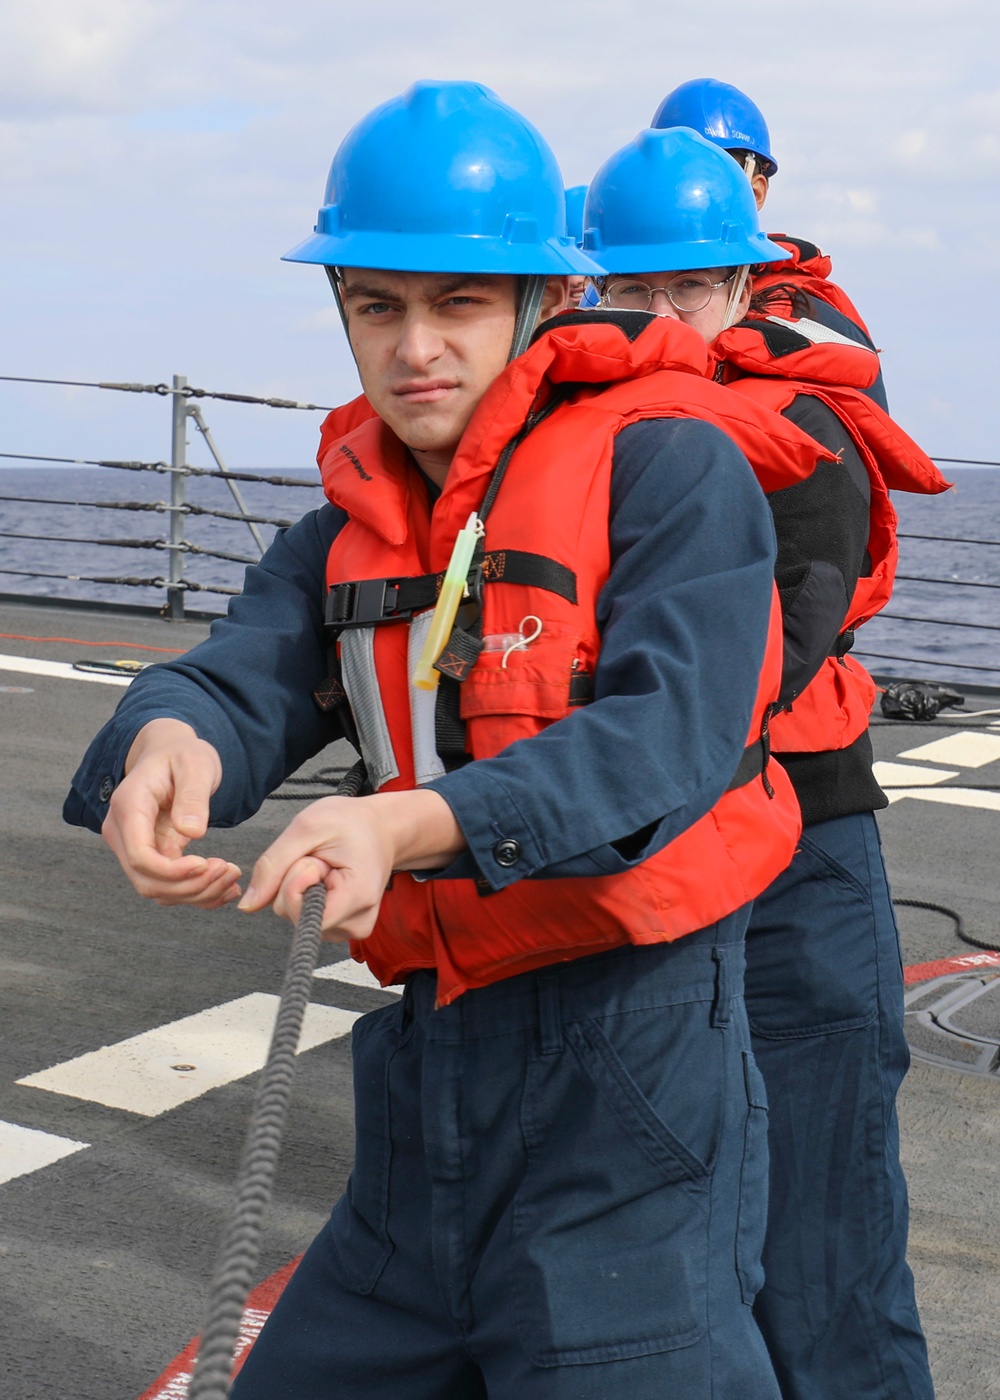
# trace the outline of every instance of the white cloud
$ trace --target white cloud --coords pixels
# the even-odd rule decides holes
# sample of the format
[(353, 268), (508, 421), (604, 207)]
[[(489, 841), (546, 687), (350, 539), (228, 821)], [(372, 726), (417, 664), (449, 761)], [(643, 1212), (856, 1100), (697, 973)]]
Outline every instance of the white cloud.
[(832, 1), (812, 10), (786, 0), (705, 0), (697, 7), (664, 6), (657, 0), (620, 0), (610, 20), (606, 0), (424, 0), (418, 8), (383, 0), (355, 7), (307, 0), (36, 0), (7, 8), (0, 64), (0, 192), (3, 198), (4, 369), (80, 377), (163, 378), (175, 369), (236, 390), (280, 381), (283, 393), (325, 402), (355, 390), (351, 367), (322, 276), (279, 264), (280, 255), (311, 230), (333, 151), (354, 120), (419, 77), (472, 78), (492, 86), (539, 125), (555, 147), (569, 183), (587, 180), (606, 156), (647, 122), (666, 91), (691, 76), (717, 76), (743, 86), (766, 111), (780, 168), (768, 204), (768, 222), (827, 246), (839, 276), (880, 334), (892, 364), (891, 398), (913, 432), (931, 413), (923, 366), (932, 345), (941, 398), (970, 407), (952, 423), (967, 455), (989, 455), (988, 393), (975, 395), (962, 379), (991, 358), (975, 337), (990, 338), (1000, 305), (995, 287), (984, 287), (973, 330), (953, 309), (923, 306), (919, 294), (947, 249), (950, 273), (972, 273), (997, 252), (1000, 91), (992, 61), (1000, 34), (995, 0)]

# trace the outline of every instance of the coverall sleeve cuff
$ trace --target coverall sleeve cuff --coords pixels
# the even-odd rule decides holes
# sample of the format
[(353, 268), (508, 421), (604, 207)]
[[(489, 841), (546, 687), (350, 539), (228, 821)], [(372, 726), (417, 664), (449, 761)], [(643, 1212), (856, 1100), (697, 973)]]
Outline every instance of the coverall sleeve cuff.
[(154, 719), (172, 719), (191, 724), (191, 718), (181, 712), (158, 706), (147, 714), (138, 709), (128, 713), (127, 720), (113, 721), (95, 739), (73, 779), (71, 789), (64, 802), (62, 815), (67, 824), (83, 826), (99, 834), (107, 817), (111, 797), (124, 776), (125, 763), (133, 743), (140, 730)]
[[(531, 876), (546, 864), (543, 851), (515, 802), (500, 783), (473, 763), (427, 784), (448, 802), (467, 842), (468, 850), (448, 866), (431, 874), (431, 878), (467, 878), (476, 873), (496, 892), (522, 879)], [(474, 862), (475, 872), (469, 868)]]

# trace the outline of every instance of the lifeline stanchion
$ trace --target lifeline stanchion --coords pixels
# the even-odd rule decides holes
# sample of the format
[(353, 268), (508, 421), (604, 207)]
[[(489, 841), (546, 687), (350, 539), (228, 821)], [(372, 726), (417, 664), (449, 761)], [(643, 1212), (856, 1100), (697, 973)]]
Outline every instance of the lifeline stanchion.
[(258, 1092), (237, 1181), (236, 1204), (226, 1232), (213, 1279), (206, 1317), (188, 1396), (190, 1400), (224, 1400), (229, 1393), (231, 1369), (242, 1316), (259, 1252), (263, 1217), (269, 1203), (288, 1108), (297, 1047), (321, 942), (321, 925), (327, 889), (319, 883), (306, 891), (293, 942), (270, 1048)]

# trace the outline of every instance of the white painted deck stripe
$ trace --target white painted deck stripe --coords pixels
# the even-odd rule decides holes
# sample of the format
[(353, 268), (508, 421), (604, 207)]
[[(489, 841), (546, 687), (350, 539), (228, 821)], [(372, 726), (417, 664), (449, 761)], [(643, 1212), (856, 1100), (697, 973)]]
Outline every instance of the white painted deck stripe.
[(54, 1135), (8, 1122), (0, 1121), (0, 1184), (34, 1172), (86, 1148), (89, 1144)]
[(908, 750), (898, 756), (903, 758), (951, 764), (961, 767), (978, 768), (1000, 760), (1000, 736), (975, 731), (960, 731)]
[(889, 802), (894, 803), (905, 798), (912, 798), (952, 805), (996, 811), (1000, 811), (1000, 792), (988, 792), (956, 787), (932, 788), (914, 788), (886, 792)]
[[(264, 1065), (279, 1000), (275, 995), (255, 993), (184, 1018), (20, 1079), (18, 1083), (150, 1117), (157, 1116), (214, 1089), (260, 1070)], [(347, 1034), (360, 1013), (312, 1003), (306, 1010), (299, 1053)]]
[(92, 673), (75, 670), (70, 663), (58, 662), (12, 655), (0, 654), (0, 670), (16, 672), (26, 674), (108, 684), (116, 686), (128, 686), (134, 677), (122, 677)]
[(931, 769), (918, 767), (914, 765), (883, 761), (876, 761), (871, 768), (878, 783), (885, 785), (934, 785), (959, 776), (957, 771)]
[(390, 995), (401, 996), (401, 990), (395, 987), (382, 987), (365, 963), (358, 962), (349, 957), (342, 960), (317, 968), (314, 974), (316, 978), (327, 980), (335, 980), (349, 985), (382, 991)]

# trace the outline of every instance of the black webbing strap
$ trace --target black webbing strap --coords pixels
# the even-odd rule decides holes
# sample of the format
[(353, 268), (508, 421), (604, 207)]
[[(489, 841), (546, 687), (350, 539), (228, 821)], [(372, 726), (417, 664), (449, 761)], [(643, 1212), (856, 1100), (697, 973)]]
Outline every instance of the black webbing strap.
[(483, 583), (513, 583), (536, 587), (554, 593), (575, 605), (577, 601), (577, 584), (575, 571), (546, 556), (518, 550), (486, 551), (480, 564), (481, 576)]
[(855, 633), (854, 629), (847, 629), (839, 635), (829, 653), (830, 657), (840, 659), (845, 655), (853, 648), (855, 641)]
[[(433, 606), (440, 590), (443, 573), (376, 580), (347, 581), (333, 586), (326, 596), (325, 625), (338, 631), (354, 627), (370, 626), (409, 620), (414, 613)], [(469, 589), (475, 597), (479, 583), (510, 583), (539, 588), (554, 593), (575, 604), (577, 600), (577, 583), (575, 571), (555, 560), (532, 552), (513, 550), (487, 551), (474, 565)]]
[(745, 748), (739, 762), (735, 774), (725, 790), (729, 792), (744, 786), (755, 778), (763, 775), (770, 757), (770, 746), (768, 738), (764, 735), (759, 739)]
[(438, 685), (435, 709), (435, 748), (447, 772), (451, 772), (471, 761), (472, 755), (468, 753), (466, 745), (466, 727), (461, 715), (461, 683), (448, 674), (442, 674)]

